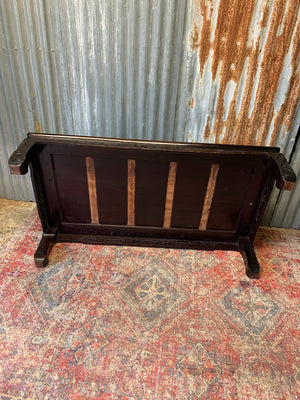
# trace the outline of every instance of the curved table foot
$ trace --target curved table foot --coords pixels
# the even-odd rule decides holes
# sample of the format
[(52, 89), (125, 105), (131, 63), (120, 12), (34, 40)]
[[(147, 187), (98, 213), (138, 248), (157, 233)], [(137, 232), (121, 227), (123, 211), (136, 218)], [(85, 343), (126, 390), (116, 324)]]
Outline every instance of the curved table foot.
[(246, 274), (249, 278), (253, 279), (257, 279), (259, 278), (260, 270), (260, 266), (258, 261), (254, 250), (253, 245), (249, 240), (241, 242), (240, 245), (240, 250), (244, 258), (246, 266)]
[(56, 232), (54, 233), (43, 233), (38, 247), (36, 251), (34, 256), (35, 264), (38, 267), (45, 267), (48, 263), (49, 259), (49, 255), (51, 251), (52, 248), (56, 242)]

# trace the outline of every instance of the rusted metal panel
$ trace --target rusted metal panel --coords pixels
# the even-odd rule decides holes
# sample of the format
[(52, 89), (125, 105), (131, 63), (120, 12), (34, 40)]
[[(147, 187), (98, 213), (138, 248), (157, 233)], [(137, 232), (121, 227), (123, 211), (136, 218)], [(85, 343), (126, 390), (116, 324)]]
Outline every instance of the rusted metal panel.
[(258, 145), (278, 145), (289, 154), (293, 144), (286, 146), (286, 138), (293, 139), (297, 132), (290, 132), (299, 100), (300, 86), (299, 55), (299, 35), (300, 31), (299, 16), (300, 3), (296, 0), (272, 0), (268, 1), (244, 0), (193, 0), (192, 13), (188, 35), (189, 50), (184, 68), (188, 82), (186, 91), (180, 93), (180, 106), (189, 109), (188, 117), (184, 115), (178, 116), (180, 130), (176, 132), (175, 138), (179, 140), (183, 128), (187, 140)]

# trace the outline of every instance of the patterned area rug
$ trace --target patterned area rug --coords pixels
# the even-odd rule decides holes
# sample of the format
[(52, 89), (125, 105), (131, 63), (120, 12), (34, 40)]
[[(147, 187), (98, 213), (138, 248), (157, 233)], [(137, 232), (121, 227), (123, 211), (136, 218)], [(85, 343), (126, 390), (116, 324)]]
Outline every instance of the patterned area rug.
[(256, 250), (263, 269), (261, 280), (250, 280), (246, 277), (241, 256), (237, 252), (172, 250), (74, 244), (57, 244), (52, 251), (49, 266), (43, 270), (34, 267), (33, 256), (42, 232), (35, 211), (3, 246), (0, 253), (0, 399), (75, 400), (108, 399), (112, 400), (221, 399), (260, 400), (299, 399), (300, 362), (299, 341), (299, 289), (300, 231), (262, 228), (257, 235)]
[(7, 242), (14, 234), (17, 229), (22, 225), (24, 221), (30, 214), (35, 208), (35, 203), (31, 202), (26, 202), (9, 200), (1, 198), (0, 201), (0, 249), (4, 246), (5, 242)]

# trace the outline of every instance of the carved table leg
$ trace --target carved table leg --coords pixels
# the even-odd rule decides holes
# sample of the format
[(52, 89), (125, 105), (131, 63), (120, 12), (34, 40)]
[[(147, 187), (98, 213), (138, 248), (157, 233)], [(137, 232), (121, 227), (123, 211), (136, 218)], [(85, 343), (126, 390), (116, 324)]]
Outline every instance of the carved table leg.
[(248, 277), (254, 279), (258, 279), (259, 277), (260, 270), (260, 266), (258, 261), (254, 250), (253, 245), (249, 240), (244, 240), (246, 241), (241, 241), (240, 246), (240, 250), (244, 257), (246, 266), (246, 273)]
[(49, 255), (51, 251), (52, 248), (56, 242), (56, 232), (54, 233), (43, 233), (42, 236), (41, 240), (37, 249), (34, 256), (35, 264), (38, 267), (45, 267), (48, 263)]

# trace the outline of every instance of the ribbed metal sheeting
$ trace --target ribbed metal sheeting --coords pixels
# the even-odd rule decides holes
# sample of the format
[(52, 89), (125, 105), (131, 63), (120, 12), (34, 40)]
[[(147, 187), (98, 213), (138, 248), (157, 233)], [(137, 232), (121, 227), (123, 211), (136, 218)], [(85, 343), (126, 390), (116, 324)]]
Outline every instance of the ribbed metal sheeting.
[(187, 1), (145, 0), (141, 1), (123, 0), (102, 1), (98, 0), (11, 1), (0, 1), (2, 55), (1, 60), (1, 197), (29, 200), (33, 198), (28, 179), (10, 176), (7, 166), (7, 158), (28, 131), (46, 132), (143, 139), (172, 140), (174, 130), (176, 106)]
[[(34, 198), (28, 178), (10, 177), (7, 165), (7, 158), (28, 131), (145, 139), (252, 144), (279, 145), (288, 158), (293, 148), (300, 116), (296, 113), (299, 94), (299, 0), (229, 0), (103, 0), (0, 1), (0, 17), (1, 53), (0, 71), (1, 93), (0, 155), (1, 159), (0, 196), (28, 200)], [(268, 211), (270, 218), (273, 214), (273, 208)], [(272, 205), (277, 201), (274, 193)]]
[(271, 226), (283, 227), (287, 227), (291, 228), (300, 229), (300, 205), (299, 207), (300, 199), (300, 140), (298, 140), (296, 148), (292, 158), (291, 164), (296, 173), (298, 177), (298, 181), (293, 191), (292, 192), (282, 191), (280, 195), (273, 214), (271, 221)]
[(299, 98), (300, 83), (299, 66), (299, 2), (295, 0), (246, 1), (234, 0), (194, 0), (190, 23), (189, 46), (185, 47), (185, 53), (183, 57), (182, 77), (177, 108), (182, 109), (189, 103), (190, 112), (178, 113), (176, 124), (176, 139), (180, 139), (183, 131), (189, 140), (257, 145), (279, 145), (287, 156), (291, 152), (297, 131), (292, 126)]

